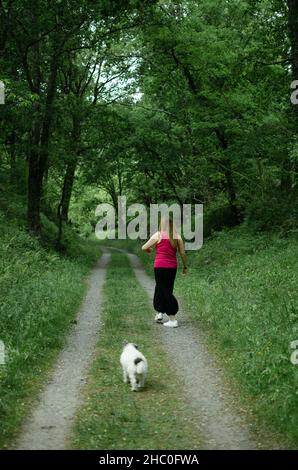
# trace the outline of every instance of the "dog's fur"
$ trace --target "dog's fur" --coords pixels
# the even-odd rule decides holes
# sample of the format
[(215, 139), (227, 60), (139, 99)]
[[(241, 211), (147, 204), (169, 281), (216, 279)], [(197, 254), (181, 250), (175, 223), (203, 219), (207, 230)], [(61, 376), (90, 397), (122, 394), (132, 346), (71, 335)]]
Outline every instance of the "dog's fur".
[(132, 391), (136, 391), (143, 387), (144, 385), (148, 367), (147, 361), (144, 355), (138, 350), (138, 346), (133, 343), (129, 343), (125, 341), (122, 353), (120, 357), (120, 363), (122, 367), (123, 371), (123, 377), (124, 383), (130, 382), (131, 388)]

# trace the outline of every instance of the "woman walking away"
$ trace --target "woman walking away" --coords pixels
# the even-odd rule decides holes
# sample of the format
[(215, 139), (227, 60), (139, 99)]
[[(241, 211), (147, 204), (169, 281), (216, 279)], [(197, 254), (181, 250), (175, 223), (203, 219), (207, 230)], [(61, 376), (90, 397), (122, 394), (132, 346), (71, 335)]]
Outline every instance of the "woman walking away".
[(177, 301), (173, 294), (174, 283), (177, 270), (177, 261), (176, 254), (179, 250), (183, 265), (183, 274), (186, 274), (186, 258), (184, 244), (180, 236), (175, 230), (173, 226), (173, 222), (171, 218), (162, 218), (160, 224), (159, 231), (152, 235), (152, 237), (142, 246), (142, 250), (150, 254), (154, 245), (156, 252), (154, 267), (155, 279), (156, 283), (153, 302), (154, 308), (156, 310), (155, 321), (162, 322), (164, 313), (168, 314), (169, 320), (163, 324), (164, 326), (171, 327), (177, 327), (178, 323), (175, 317), (179, 309)]

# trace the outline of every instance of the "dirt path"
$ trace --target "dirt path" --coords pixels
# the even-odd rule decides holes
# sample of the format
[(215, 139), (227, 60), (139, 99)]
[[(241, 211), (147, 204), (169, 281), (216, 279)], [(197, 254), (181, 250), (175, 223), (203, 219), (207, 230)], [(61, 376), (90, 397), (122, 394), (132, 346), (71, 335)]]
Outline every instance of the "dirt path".
[[(89, 289), (77, 317), (77, 323), (73, 328), (67, 339), (65, 347), (61, 353), (49, 382), (46, 385), (33, 409), (32, 414), (24, 425), (16, 449), (66, 449), (74, 415), (81, 403), (80, 391), (86, 380), (88, 370), (97, 341), (100, 327), (101, 294), (110, 257), (110, 248), (125, 253), (129, 258), (137, 278), (152, 300), (154, 289), (154, 282), (145, 272), (138, 257), (123, 250), (107, 246), (100, 260), (88, 279)], [(256, 449), (266, 447), (263, 440), (261, 444), (251, 435), (250, 426), (245, 417), (236, 411), (237, 407), (231, 400), (230, 391), (224, 381), (220, 370), (208, 352), (204, 343), (205, 339), (198, 329), (193, 328), (185, 313), (180, 308), (179, 315), (179, 329), (166, 328), (161, 325), (156, 325), (163, 347), (176, 371), (178, 377), (181, 381), (186, 397), (190, 403), (200, 431), (205, 437), (205, 449)], [(278, 448), (273, 445), (266, 448)]]
[(35, 450), (42, 449), (65, 449), (67, 445), (67, 439), (74, 414), (80, 403), (80, 390), (86, 379), (87, 373), (98, 338), (100, 326), (101, 294), (106, 274), (106, 270), (110, 257), (110, 253), (104, 253), (88, 278), (88, 291), (77, 316), (77, 321), (67, 339), (65, 347), (61, 353), (51, 377), (41, 394), (29, 418), (22, 429), (21, 434), (16, 446), (17, 449), (31, 449)]
[[(200, 426), (208, 449), (256, 449), (260, 446), (252, 437), (249, 430), (249, 425), (242, 416), (235, 411), (229, 396), (229, 391), (222, 378), (219, 370), (204, 345), (204, 339), (199, 331), (193, 329), (184, 312), (179, 310), (179, 328), (173, 329), (157, 325), (164, 348), (168, 355), (170, 360), (182, 382), (185, 392), (194, 411), (198, 417)], [(154, 281), (147, 275), (142, 267), (139, 259), (136, 255), (128, 254), (137, 278), (152, 300), (154, 288)]]

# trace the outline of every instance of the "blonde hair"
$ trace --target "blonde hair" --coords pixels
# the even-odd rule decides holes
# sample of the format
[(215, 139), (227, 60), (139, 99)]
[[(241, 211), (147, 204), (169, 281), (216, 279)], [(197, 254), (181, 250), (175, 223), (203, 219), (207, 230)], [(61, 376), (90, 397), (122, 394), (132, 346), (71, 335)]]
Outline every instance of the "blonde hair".
[(168, 236), (169, 236), (169, 240), (173, 248), (177, 248), (178, 244), (177, 238), (174, 237), (174, 233), (175, 233), (174, 227), (173, 220), (171, 216), (167, 217), (161, 217), (159, 225), (159, 232), (163, 231), (167, 232)]

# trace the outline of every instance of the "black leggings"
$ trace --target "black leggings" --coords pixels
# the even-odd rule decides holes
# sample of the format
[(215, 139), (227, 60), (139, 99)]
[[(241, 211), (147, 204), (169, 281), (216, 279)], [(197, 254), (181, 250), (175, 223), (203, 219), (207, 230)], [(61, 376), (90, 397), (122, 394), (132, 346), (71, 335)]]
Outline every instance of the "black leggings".
[(173, 294), (174, 282), (176, 276), (177, 268), (154, 268), (155, 278), (156, 283), (153, 302), (154, 309), (158, 312), (162, 313), (166, 313), (168, 315), (175, 315), (178, 311), (179, 307), (176, 299)]

